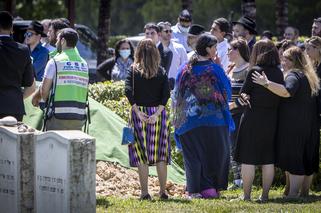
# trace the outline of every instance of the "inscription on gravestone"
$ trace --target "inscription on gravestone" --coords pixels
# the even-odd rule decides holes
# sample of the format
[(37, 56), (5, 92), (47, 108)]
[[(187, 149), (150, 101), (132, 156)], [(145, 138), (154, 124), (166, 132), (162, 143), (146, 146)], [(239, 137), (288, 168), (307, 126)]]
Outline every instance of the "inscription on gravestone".
[(36, 180), (35, 184), (36, 188), (36, 199), (37, 203), (36, 208), (37, 212), (68, 212), (69, 207), (68, 196), (68, 189), (69, 185), (68, 180), (68, 145), (67, 140), (58, 140), (54, 137), (48, 137), (43, 140), (38, 140), (35, 149), (35, 164), (36, 172), (35, 170)]

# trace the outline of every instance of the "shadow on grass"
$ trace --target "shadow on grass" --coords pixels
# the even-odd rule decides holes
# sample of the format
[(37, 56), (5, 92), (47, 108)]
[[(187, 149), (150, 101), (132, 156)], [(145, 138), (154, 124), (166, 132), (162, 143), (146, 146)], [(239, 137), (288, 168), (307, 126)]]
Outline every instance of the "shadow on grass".
[(292, 198), (278, 198), (270, 199), (269, 202), (273, 203), (277, 203), (284, 204), (284, 203), (299, 204), (312, 203), (321, 201), (321, 196), (313, 195), (312, 195), (308, 197)]
[(96, 206), (100, 206), (106, 208), (110, 207), (111, 205), (109, 201), (108, 202), (107, 197), (97, 197), (96, 202)]

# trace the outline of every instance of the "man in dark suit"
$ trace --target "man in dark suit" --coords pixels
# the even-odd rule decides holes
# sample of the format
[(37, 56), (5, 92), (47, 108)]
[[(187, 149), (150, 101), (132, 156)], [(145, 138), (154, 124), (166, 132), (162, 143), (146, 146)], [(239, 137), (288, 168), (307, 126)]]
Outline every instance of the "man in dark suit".
[(23, 116), (25, 112), (23, 100), (32, 94), (35, 89), (34, 76), (30, 54), (28, 47), (19, 43), (15, 42), (11, 36), (13, 24), (13, 18), (8, 12), (4, 11), (0, 11), (0, 74), (0, 118), (2, 118), (9, 115), (15, 117), (18, 121), (22, 121)]

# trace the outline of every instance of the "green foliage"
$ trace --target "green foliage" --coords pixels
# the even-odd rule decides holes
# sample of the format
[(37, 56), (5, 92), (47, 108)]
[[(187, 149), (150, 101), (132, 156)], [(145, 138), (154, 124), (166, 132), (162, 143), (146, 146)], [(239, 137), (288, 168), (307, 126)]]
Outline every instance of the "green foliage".
[(118, 41), (123, 39), (127, 37), (124, 35), (118, 35), (116, 36), (110, 36), (109, 39), (108, 43), (108, 47), (115, 48), (115, 46), (117, 42)]
[(39, 20), (41, 20), (47, 18), (51, 18), (66, 17), (67, 15), (67, 9), (65, 5), (65, 1), (63, 0), (16, 0), (16, 14), (24, 19)]
[[(151, 21), (157, 22), (162, 21), (170, 21), (174, 26), (181, 9), (181, 0), (166, 0), (162, 1), (158, 0), (118, 0), (111, 2), (111, 35), (136, 35), (142, 31), (145, 24)], [(224, 17), (230, 20), (237, 20), (241, 15), (241, 0), (192, 0), (192, 7), (193, 22), (203, 25), (209, 30), (213, 20), (220, 17)], [(65, 0), (16, 0), (16, 11), (17, 15), (26, 19), (40, 19), (49, 18), (66, 17), (67, 13), (67, 9), (65, 5)], [(310, 36), (312, 23), (313, 19), (320, 16), (319, 12), (321, 9), (321, 1), (317, 0), (310, 0), (309, 3), (301, 0), (292, 0), (288, 2), (288, 19), (289, 25), (295, 26), (300, 30), (300, 34)], [(90, 27), (97, 32), (99, 8), (100, 4), (100, 0), (77, 0), (75, 7), (76, 11), (76, 23), (84, 24)], [(276, 32), (275, 1), (265, 0), (256, 1), (257, 14), (256, 18), (257, 24), (257, 30), (259, 34), (264, 30), (269, 30), (274, 33)], [(4, 7), (4, 4), (0, 2), (0, 6)]]

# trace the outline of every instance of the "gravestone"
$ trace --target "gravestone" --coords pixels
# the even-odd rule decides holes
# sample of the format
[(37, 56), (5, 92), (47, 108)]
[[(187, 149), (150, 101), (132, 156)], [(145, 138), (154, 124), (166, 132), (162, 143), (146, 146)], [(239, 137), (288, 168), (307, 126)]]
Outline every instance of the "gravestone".
[(90, 213), (96, 211), (96, 195), (95, 190), (96, 184), (95, 180), (96, 176), (95, 139), (80, 131), (65, 131), (25, 133), (19, 133), (17, 127), (6, 127), (0, 126), (0, 213), (18, 213), (22, 212), (39, 213)]
[(92, 137), (91, 137), (80, 131), (51, 131), (36, 135), (35, 152), (35, 204), (36, 212), (56, 213), (57, 212), (66, 212), (88, 213), (96, 211), (96, 195), (95, 190), (96, 184), (95, 180), (96, 176), (95, 141)]
[(29, 212), (33, 212), (34, 190), (34, 176), (33, 153), (34, 133), (19, 133), (17, 127), (0, 127), (0, 212), (10, 213)]

